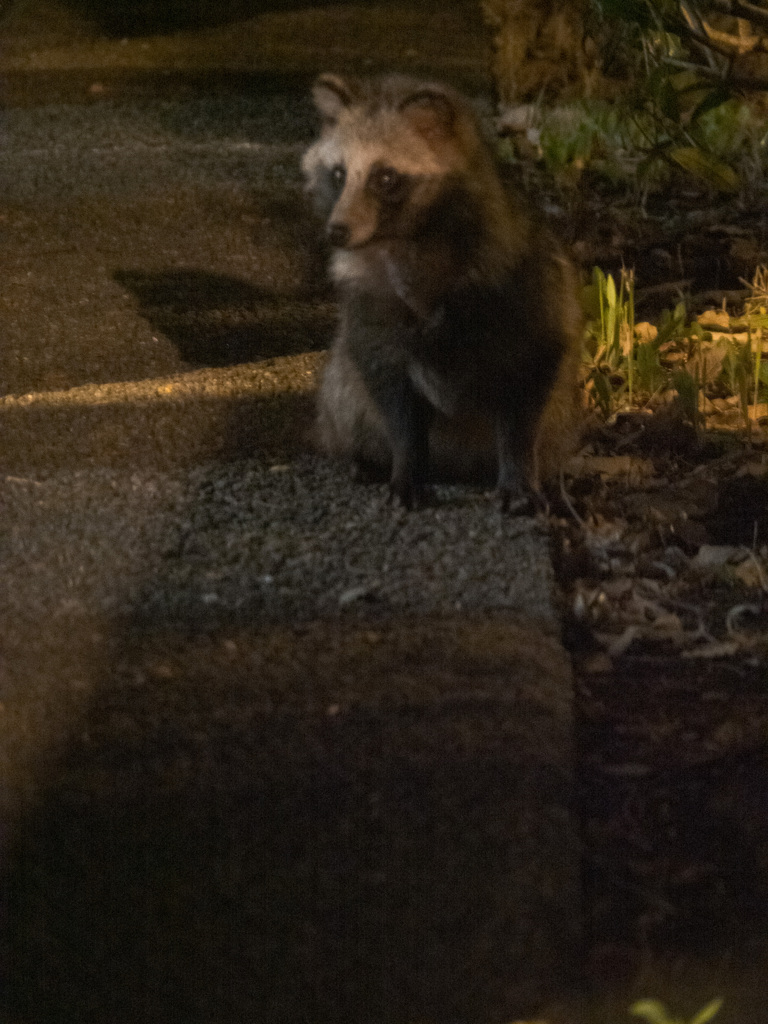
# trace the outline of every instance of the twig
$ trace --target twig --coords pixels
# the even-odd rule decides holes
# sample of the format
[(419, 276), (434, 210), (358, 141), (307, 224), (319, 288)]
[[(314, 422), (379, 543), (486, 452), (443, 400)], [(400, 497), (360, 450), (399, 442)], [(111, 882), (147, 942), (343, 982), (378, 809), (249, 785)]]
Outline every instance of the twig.
[(686, 278), (675, 281), (667, 282), (638, 289), (635, 293), (635, 302), (636, 306), (649, 299), (666, 295), (667, 293), (676, 291), (682, 294), (693, 282), (693, 278)]
[(714, 70), (721, 71), (714, 56), (714, 52), (724, 55), (722, 50), (712, 43), (709, 36), (708, 27), (703, 21), (698, 11), (694, 8), (692, 13), (687, 3), (681, 2), (681, 10), (686, 22), (681, 23), (679, 27), (682, 34), (697, 44), (696, 49), (702, 52), (710, 68)]
[[(713, 52), (730, 59), (734, 56), (740, 56), (754, 49), (757, 43), (752, 44), (749, 48), (739, 48), (735, 41), (730, 48), (719, 40), (714, 39), (709, 33), (703, 35), (686, 25), (682, 25), (681, 30), (687, 38), (696, 43), (710, 57)], [(707, 60), (711, 70), (716, 71), (722, 77), (724, 69), (717, 67), (715, 60)]]
[(716, 304), (722, 306), (723, 302), (727, 305), (735, 305), (743, 303), (750, 295), (751, 291), (746, 289), (742, 290), (729, 289), (713, 289), (698, 293), (690, 297), (689, 302), (689, 306), (691, 309), (712, 304)]
[(561, 497), (572, 516), (578, 525), (582, 530), (586, 529), (586, 525), (584, 521), (577, 512), (569, 496), (565, 487), (564, 471), (562, 467), (560, 468), (559, 479), (560, 493)]
[(680, 8), (687, 24), (681, 25), (681, 29), (696, 45), (696, 49), (702, 54), (710, 68), (719, 70), (712, 48), (708, 46), (706, 26), (697, 8), (681, 0)]
[(692, 639), (703, 639), (709, 643), (714, 642), (715, 639), (707, 628), (705, 623), (703, 614), (701, 610), (698, 606), (669, 597), (665, 595), (661, 594), (658, 598), (659, 603), (673, 609), (680, 610), (692, 614), (696, 619), (698, 624), (696, 630), (686, 634)]
[(669, 66), (698, 73), (707, 80), (725, 83), (735, 88), (750, 91), (768, 91), (768, 78), (737, 75), (724, 76), (705, 67), (691, 62), (678, 60), (674, 58), (664, 57), (661, 61)]
[(737, 627), (737, 620), (743, 615), (747, 613), (754, 616), (758, 616), (760, 612), (760, 607), (752, 604), (742, 604), (731, 607), (726, 616), (726, 628), (728, 635), (734, 639), (738, 639), (744, 632)]
[(768, 594), (768, 579), (766, 575), (765, 569), (761, 561), (752, 549), (747, 549), (747, 558), (751, 561), (755, 568), (760, 582), (761, 588), (764, 593)]
[(743, 0), (711, 0), (712, 7), (722, 13), (741, 17), (765, 30), (768, 30), (768, 10), (756, 6)]
[(42, 482), (30, 478), (20, 477), (11, 475), (7, 475), (3, 478), (6, 483), (26, 484), (30, 484), (36, 487), (42, 487)]

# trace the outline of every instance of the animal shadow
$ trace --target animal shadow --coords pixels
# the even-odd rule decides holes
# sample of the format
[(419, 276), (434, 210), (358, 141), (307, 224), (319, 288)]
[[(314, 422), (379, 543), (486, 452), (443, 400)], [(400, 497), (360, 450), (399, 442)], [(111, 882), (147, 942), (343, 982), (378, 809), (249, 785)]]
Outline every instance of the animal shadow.
[(140, 313), (156, 331), (168, 338), (176, 347), (183, 360), (194, 365), (219, 367), (322, 348), (328, 344), (333, 328), (333, 313), (329, 303), (317, 302), (316, 298), (281, 294), (263, 290), (241, 279), (189, 268), (155, 272), (129, 269), (115, 271), (113, 279), (137, 298)]

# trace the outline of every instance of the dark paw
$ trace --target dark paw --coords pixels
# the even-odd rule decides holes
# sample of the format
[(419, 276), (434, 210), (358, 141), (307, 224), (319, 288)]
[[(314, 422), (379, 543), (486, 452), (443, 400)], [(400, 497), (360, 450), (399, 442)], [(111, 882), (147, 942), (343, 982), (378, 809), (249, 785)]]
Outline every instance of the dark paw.
[(411, 510), (423, 507), (428, 504), (429, 495), (427, 490), (422, 484), (410, 483), (400, 483), (392, 481), (389, 487), (389, 495), (390, 501), (394, 504), (398, 504), (407, 510)]
[(379, 465), (371, 461), (362, 459), (355, 459), (351, 465), (351, 477), (354, 483), (367, 484), (382, 483), (386, 481), (389, 475), (388, 471)]

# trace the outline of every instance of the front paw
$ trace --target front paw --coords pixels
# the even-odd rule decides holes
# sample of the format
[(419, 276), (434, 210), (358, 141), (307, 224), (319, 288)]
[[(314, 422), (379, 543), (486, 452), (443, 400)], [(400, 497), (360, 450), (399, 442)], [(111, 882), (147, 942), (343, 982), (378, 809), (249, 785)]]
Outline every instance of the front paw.
[(356, 458), (351, 462), (350, 473), (352, 481), (357, 484), (380, 484), (386, 482), (389, 475), (389, 470), (378, 463), (366, 459)]
[(397, 480), (393, 478), (390, 482), (389, 489), (389, 499), (394, 504), (399, 504), (408, 511), (426, 506), (428, 496), (425, 486), (412, 480)]
[(527, 475), (515, 462), (505, 464), (501, 467), (497, 488), (502, 513), (513, 515), (534, 515), (540, 512), (549, 511), (546, 499), (540, 489), (531, 482)]

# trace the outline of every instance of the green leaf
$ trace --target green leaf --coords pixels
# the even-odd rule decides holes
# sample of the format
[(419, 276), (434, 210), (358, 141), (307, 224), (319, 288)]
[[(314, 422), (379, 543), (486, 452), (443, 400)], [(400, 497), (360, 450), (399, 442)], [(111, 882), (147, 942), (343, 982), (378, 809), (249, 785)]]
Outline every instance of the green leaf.
[(696, 380), (687, 370), (678, 370), (672, 374), (672, 383), (680, 398), (684, 412), (693, 425), (697, 423), (698, 413), (698, 396), (699, 388)]
[(595, 389), (597, 400), (603, 415), (607, 416), (611, 413), (612, 399), (612, 391), (609, 380), (602, 372), (596, 369), (591, 376)]
[(695, 177), (706, 182), (718, 190), (726, 192), (734, 192), (738, 190), (740, 183), (738, 175), (728, 164), (694, 146), (684, 146), (670, 149), (668, 154), (671, 159), (690, 174)]
[(649, 95), (657, 102), (660, 91), (664, 88), (664, 84), (669, 80), (670, 72), (669, 68), (660, 63), (652, 67), (645, 81), (645, 88)]
[(705, 332), (701, 325), (698, 321), (694, 321), (688, 328), (688, 334), (690, 338), (695, 338), (700, 341), (705, 340)]
[(606, 306), (604, 326), (604, 336), (603, 341), (608, 346), (610, 354), (614, 354), (616, 341), (617, 296), (615, 282), (612, 275), (608, 274), (605, 281), (605, 290), (604, 288)]
[(582, 288), (581, 298), (582, 308), (586, 317), (590, 319), (599, 320), (600, 316), (600, 303), (599, 288), (593, 284), (589, 284)]
[(636, 167), (636, 174), (639, 183), (646, 183), (652, 184), (661, 181), (665, 181), (669, 176), (670, 170), (668, 162), (664, 160), (660, 151), (654, 150), (646, 157), (640, 160)]
[(636, 1002), (629, 1007), (629, 1012), (636, 1016), (643, 1017), (651, 1024), (678, 1024), (669, 1015), (664, 1005), (660, 1001), (652, 999), (645, 999)]
[(609, 307), (615, 309), (617, 297), (615, 282), (612, 275), (609, 274), (605, 280), (605, 294)]
[(695, 123), (700, 117), (731, 99), (731, 94), (729, 89), (723, 85), (719, 85), (714, 88), (709, 90), (693, 111), (690, 119), (691, 123)]
[(601, 0), (600, 7), (606, 17), (619, 19), (633, 23), (638, 23), (642, 26), (649, 26), (651, 22), (647, 5), (641, 0)]
[(663, 383), (666, 374), (660, 363), (658, 353), (655, 342), (646, 342), (637, 346), (636, 355), (637, 385), (640, 390), (652, 393)]
[(691, 1019), (690, 1024), (706, 1024), (714, 1018), (719, 1011), (723, 1004), (723, 999), (718, 997), (714, 999), (704, 1007)]
[(657, 102), (662, 113), (667, 117), (675, 122), (679, 122), (680, 118), (680, 106), (677, 92), (668, 77), (663, 82), (659, 90), (657, 97)]

